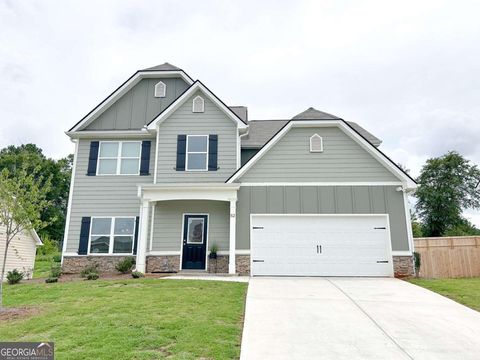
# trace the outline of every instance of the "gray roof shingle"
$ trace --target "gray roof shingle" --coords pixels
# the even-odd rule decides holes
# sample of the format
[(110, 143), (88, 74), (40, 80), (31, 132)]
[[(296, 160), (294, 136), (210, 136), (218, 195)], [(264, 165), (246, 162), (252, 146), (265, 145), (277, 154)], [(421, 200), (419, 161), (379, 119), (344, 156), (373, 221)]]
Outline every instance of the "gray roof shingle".
[[(248, 135), (242, 138), (242, 142), (241, 144), (242, 148), (260, 148), (264, 145), (284, 126), (290, 121), (288, 120), (252, 120), (248, 122), (249, 128)], [(292, 120), (342, 120), (342, 119), (331, 114), (317, 110), (313, 108), (310, 108), (305, 111), (293, 117)], [(349, 125), (362, 136), (375, 146), (379, 146), (382, 141), (356, 123), (350, 121), (346, 121), (348, 125)]]
[(165, 62), (165, 63), (148, 68), (144, 69), (141, 70), (145, 71), (153, 70), (162, 71), (180, 71), (181, 69), (167, 62)]

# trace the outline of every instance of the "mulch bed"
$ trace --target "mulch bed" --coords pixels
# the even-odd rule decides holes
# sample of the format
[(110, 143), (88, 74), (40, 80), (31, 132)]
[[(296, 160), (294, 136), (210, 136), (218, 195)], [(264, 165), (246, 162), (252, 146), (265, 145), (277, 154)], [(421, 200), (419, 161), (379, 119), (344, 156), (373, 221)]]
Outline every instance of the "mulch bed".
[[(132, 279), (131, 274), (113, 273), (99, 273), (100, 276), (98, 280), (123, 280)], [(81, 274), (63, 274), (58, 280), (59, 283), (74, 281), (83, 281), (86, 280), (79, 275)], [(147, 278), (160, 278), (173, 275), (170, 273), (148, 273), (144, 275)], [(26, 283), (44, 283), (46, 278), (35, 278), (33, 279), (23, 281)]]

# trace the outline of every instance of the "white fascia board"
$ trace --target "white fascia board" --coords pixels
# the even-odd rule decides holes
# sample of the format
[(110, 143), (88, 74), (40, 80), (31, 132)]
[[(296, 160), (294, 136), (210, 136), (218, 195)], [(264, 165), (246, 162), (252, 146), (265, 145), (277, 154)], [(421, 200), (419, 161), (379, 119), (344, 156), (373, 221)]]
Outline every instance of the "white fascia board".
[(32, 237), (35, 241), (36, 246), (40, 246), (44, 244), (43, 243), (35, 230), (36, 229), (32, 229), (31, 228), (30, 233)]
[(144, 78), (156, 78), (160, 76), (164, 78), (181, 77), (189, 86), (194, 82), (184, 71), (137, 71), (135, 74), (104, 100), (90, 113), (86, 116), (71, 129), (70, 132), (79, 131), (87, 126), (117, 100)]
[(293, 127), (327, 127), (336, 126), (353, 139), (358, 144), (398, 178), (408, 189), (416, 188), (416, 184), (389, 159), (373, 145), (359, 135), (342, 120), (320, 120), (318, 121), (312, 120), (302, 121), (292, 120), (286, 125), (256, 154), (236, 173), (226, 182), (231, 184), (242, 176), (268, 151)]
[(200, 82), (197, 80), (193, 85), (172, 103), (169, 107), (155, 118), (148, 126), (148, 130), (154, 129), (160, 124), (164, 121), (172, 114), (192, 95), (197, 91), (200, 91), (206, 96), (226, 114), (237, 126), (239, 130), (248, 129), (248, 125), (241, 121), (237, 115), (217, 98), (213, 93)]
[(212, 184), (139, 184), (138, 187), (138, 195), (142, 200), (151, 202), (156, 201), (179, 200), (206, 200), (229, 201), (237, 201), (237, 192), (240, 186), (239, 184), (214, 183)]
[(98, 139), (99, 138), (136, 138), (155, 137), (156, 131), (152, 130), (143, 129), (141, 130), (113, 130), (83, 131), (73, 131), (65, 132), (71, 139), (92, 138)]

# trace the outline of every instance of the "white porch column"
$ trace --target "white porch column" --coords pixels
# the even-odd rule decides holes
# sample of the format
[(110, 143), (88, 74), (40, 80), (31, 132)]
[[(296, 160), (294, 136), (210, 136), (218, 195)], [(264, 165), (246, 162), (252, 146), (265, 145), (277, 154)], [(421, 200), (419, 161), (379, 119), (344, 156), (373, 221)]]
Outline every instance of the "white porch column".
[(236, 272), (235, 250), (236, 246), (236, 199), (234, 200), (230, 200), (230, 222), (229, 245), (229, 274), (235, 274)]
[(145, 272), (146, 268), (146, 256), (147, 242), (148, 228), (149, 206), (149, 201), (143, 200), (140, 209), (139, 230), (138, 235), (137, 250), (136, 267), (136, 271)]

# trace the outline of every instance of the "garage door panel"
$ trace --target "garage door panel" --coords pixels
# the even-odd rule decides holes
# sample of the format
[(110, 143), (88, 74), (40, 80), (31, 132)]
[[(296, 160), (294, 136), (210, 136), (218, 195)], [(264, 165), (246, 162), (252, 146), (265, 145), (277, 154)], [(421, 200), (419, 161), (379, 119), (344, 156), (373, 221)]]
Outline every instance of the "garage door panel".
[(279, 216), (265, 215), (252, 215), (251, 249), (252, 255), (252, 275), (345, 276), (391, 276), (393, 272), (388, 225), (388, 218), (382, 215), (368, 216), (350, 216), (346, 215), (324, 216), (317, 216), (313, 215), (301, 216), (283, 215)]

